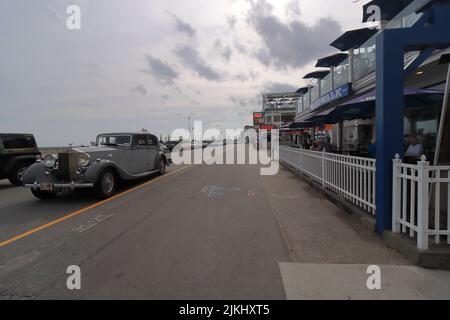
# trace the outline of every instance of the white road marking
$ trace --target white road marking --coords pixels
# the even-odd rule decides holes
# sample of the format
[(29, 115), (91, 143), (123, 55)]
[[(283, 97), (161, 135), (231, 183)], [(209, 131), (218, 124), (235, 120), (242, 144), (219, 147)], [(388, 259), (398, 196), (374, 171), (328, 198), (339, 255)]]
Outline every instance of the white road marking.
[(103, 215), (99, 215), (87, 221), (87, 223), (77, 227), (73, 229), (73, 232), (77, 232), (81, 233), (88, 230), (102, 222), (103, 222), (113, 217), (116, 214), (112, 214), (108, 216)]

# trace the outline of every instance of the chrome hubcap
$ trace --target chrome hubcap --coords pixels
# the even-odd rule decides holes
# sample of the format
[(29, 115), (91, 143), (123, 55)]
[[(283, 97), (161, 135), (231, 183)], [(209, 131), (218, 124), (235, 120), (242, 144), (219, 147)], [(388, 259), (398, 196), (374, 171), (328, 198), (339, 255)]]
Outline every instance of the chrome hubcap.
[(24, 168), (20, 168), (17, 173), (17, 178), (21, 181), (23, 181), (24, 176), (25, 172), (27, 169), (27, 167), (22, 167)]
[(109, 173), (105, 175), (103, 182), (104, 189), (105, 193), (111, 193), (114, 187), (114, 178), (112, 174)]

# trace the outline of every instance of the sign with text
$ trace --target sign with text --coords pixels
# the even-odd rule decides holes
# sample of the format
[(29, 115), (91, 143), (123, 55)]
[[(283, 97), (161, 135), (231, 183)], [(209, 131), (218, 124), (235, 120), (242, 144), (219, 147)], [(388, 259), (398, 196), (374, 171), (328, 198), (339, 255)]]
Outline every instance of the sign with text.
[(312, 102), (310, 108), (312, 110), (314, 110), (324, 105), (343, 98), (349, 96), (351, 92), (351, 83), (347, 83), (339, 87), (332, 91), (331, 91)]
[(257, 112), (253, 113), (253, 121), (255, 126), (262, 125), (264, 124), (264, 113), (260, 112)]

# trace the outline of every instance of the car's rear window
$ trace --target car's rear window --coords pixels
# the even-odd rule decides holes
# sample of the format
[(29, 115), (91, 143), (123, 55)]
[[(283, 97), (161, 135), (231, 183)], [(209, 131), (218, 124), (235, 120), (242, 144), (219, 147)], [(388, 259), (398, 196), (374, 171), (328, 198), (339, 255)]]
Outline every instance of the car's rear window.
[(129, 146), (131, 143), (131, 136), (125, 135), (107, 135), (105, 136), (99, 136), (97, 139), (97, 145), (122, 145)]
[(35, 148), (36, 146), (34, 138), (31, 136), (5, 136), (1, 138), (3, 147), (5, 149), (20, 149)]

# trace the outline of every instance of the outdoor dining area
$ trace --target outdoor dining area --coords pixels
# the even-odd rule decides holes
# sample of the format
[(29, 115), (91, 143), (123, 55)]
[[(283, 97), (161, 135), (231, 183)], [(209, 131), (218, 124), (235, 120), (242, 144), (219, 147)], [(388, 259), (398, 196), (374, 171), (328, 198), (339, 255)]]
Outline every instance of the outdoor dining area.
[[(303, 121), (288, 124), (281, 128), (281, 141), (282, 145), (310, 150), (319, 151), (325, 150), (330, 153), (369, 158), (376, 158), (376, 134), (375, 89), (365, 94), (349, 100), (333, 107), (313, 113)], [(404, 137), (405, 141), (404, 145), (406, 154), (409, 155), (407, 161), (416, 162), (424, 154), (429, 160), (434, 158), (440, 112), (442, 106), (443, 92), (438, 90), (414, 89), (406, 88), (404, 93), (406, 106), (404, 116), (404, 124), (405, 128)]]

